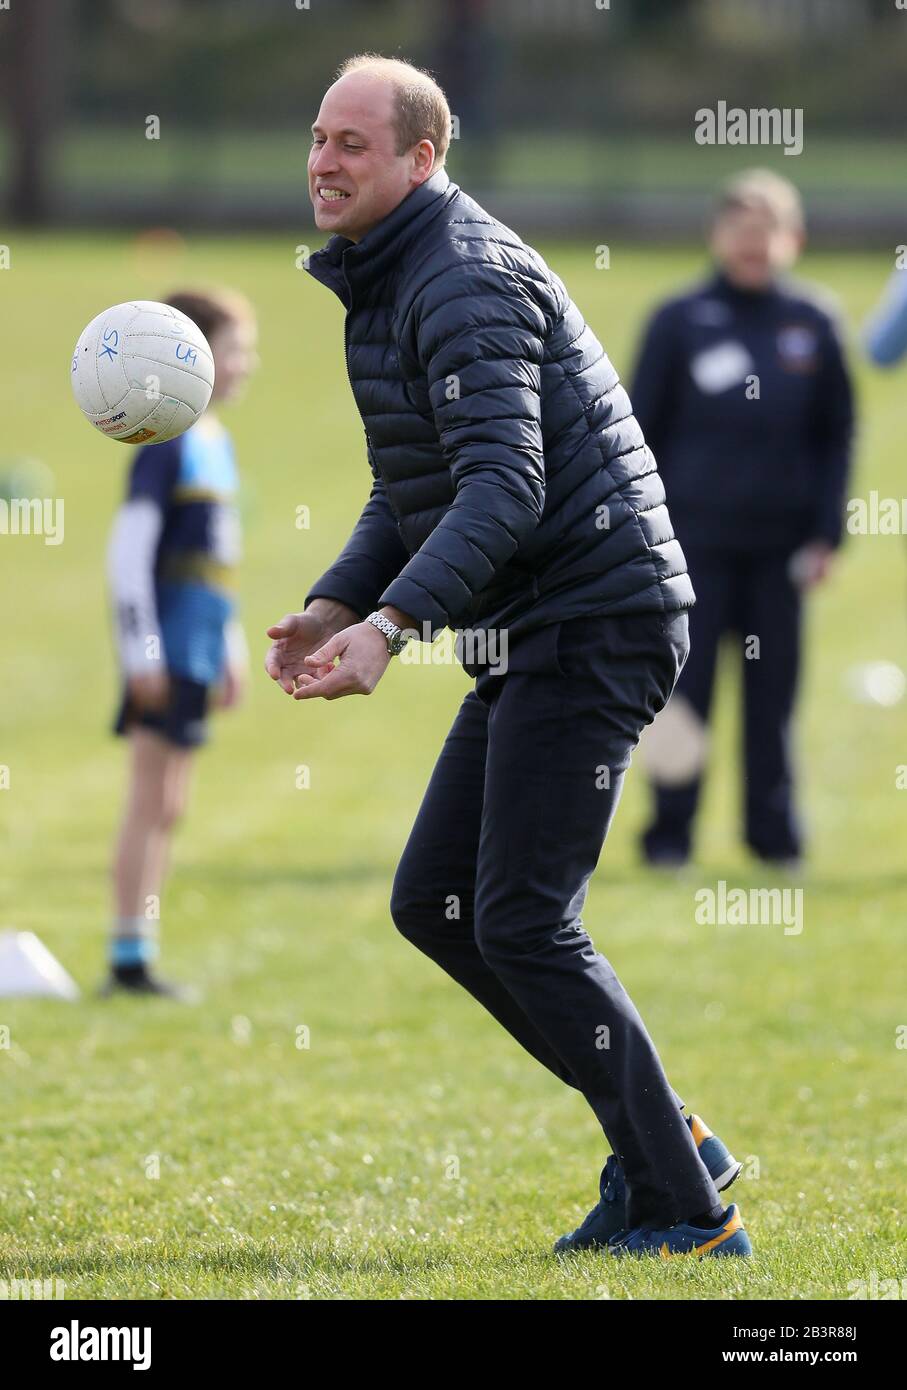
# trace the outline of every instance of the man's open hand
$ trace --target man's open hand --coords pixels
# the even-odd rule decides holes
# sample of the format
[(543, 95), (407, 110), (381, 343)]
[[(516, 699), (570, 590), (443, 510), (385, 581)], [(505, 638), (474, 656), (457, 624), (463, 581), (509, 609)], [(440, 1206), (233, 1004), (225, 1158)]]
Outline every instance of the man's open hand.
[(358, 620), (360, 616), (345, 604), (331, 599), (315, 598), (303, 612), (288, 615), (266, 632), (274, 640), (265, 658), (265, 670), (289, 695), (294, 693), (297, 681), (304, 673), (308, 679), (313, 674), (311, 667), (306, 664), (306, 657), (334, 635)]
[(317, 598), (303, 612), (289, 615), (266, 631), (273, 640), (265, 659), (265, 669), (270, 677), (295, 698), (321, 697), (331, 699), (350, 694), (370, 694), (390, 661), (385, 638), (373, 625), (360, 621), (352, 609), (336, 601)]
[(298, 677), (294, 699), (323, 698), (330, 700), (353, 694), (370, 695), (389, 664), (390, 659), (386, 639), (374, 625), (366, 622), (359, 622), (337, 633), (305, 658), (305, 672)]

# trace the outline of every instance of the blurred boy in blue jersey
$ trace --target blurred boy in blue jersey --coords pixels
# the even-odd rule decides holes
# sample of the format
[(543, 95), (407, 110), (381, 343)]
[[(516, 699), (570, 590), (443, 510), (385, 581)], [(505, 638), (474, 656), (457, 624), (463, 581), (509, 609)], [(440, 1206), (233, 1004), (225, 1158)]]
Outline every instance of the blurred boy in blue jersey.
[(691, 652), (669, 704), (653, 727), (646, 760), (655, 788), (655, 816), (643, 838), (648, 861), (673, 866), (688, 859), (707, 748), (707, 724), (720, 639), (731, 630), (742, 648), (745, 836), (752, 850), (764, 860), (792, 867), (800, 858), (804, 840), (795, 804), (790, 739), (801, 648), (801, 594), (826, 577), (841, 536), (853, 427), (852, 386), (833, 320), (812, 292), (784, 278), (804, 243), (801, 199), (792, 184), (766, 170), (741, 174), (724, 189), (712, 226), (711, 251), (716, 270), (707, 281), (661, 307), (648, 325), (631, 393), (633, 408), (663, 475), (671, 517), (685, 554), (698, 602), (691, 613)]
[(124, 691), (115, 730), (129, 738), (131, 749), (127, 805), (118, 838), (114, 867), (115, 915), (109, 953), (110, 975), (104, 990), (166, 995), (188, 1001), (194, 993), (161, 980), (152, 968), (157, 952), (158, 911), (173, 825), (184, 809), (194, 750), (206, 741), (209, 706), (232, 707), (241, 699), (247, 661), (245, 639), (235, 615), (233, 594), (239, 551), (236, 469), (230, 437), (214, 413), (214, 406), (235, 399), (255, 363), (256, 324), (251, 306), (234, 292), (186, 292), (171, 295), (167, 302), (191, 318), (208, 338), (215, 362), (215, 383), (211, 406), (196, 424), (175, 440), (139, 448), (132, 463), (126, 498), (115, 520), (109, 548), (109, 578)]

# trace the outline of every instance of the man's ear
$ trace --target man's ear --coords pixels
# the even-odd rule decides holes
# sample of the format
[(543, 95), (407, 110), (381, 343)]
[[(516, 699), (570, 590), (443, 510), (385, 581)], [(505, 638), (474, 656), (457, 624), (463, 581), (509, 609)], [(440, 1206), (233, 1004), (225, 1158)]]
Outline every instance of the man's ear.
[(435, 158), (435, 151), (431, 140), (425, 138), (415, 146), (413, 175), (419, 175), (413, 179), (414, 186), (418, 186), (430, 176)]

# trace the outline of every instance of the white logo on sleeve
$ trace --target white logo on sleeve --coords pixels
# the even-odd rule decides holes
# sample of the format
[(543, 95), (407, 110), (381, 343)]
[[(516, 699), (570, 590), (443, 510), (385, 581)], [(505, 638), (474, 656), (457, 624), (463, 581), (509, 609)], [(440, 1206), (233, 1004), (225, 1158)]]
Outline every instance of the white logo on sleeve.
[(719, 394), (743, 382), (755, 366), (752, 356), (743, 344), (728, 339), (699, 353), (690, 360), (690, 373), (698, 389), (705, 394)]

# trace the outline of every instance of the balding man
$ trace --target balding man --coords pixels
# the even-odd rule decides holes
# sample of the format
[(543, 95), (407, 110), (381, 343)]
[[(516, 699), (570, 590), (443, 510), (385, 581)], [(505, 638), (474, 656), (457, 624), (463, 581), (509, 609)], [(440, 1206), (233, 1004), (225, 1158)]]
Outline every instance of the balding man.
[(317, 226), (333, 235), (306, 268), (340, 297), (346, 312), (346, 366), (365, 432), (373, 486), (363, 511), (337, 562), (310, 588), (303, 610), (272, 627), (266, 670), (294, 700), (370, 694), (409, 636), (428, 641), (447, 626), (457, 631), (466, 671), (474, 678), (444, 745), (394, 880), (390, 913), (401, 932), (469, 991), (538, 1060), (586, 1097), (613, 1148), (600, 1179), (600, 1200), (579, 1229), (556, 1244), (561, 1251), (599, 1245), (614, 1254), (749, 1254), (738, 1210), (718, 1198), (741, 1168), (696, 1116), (686, 1118), (636, 1009), (583, 928), (580, 913), (639, 733), (665, 704), (687, 655), (692, 589), (664, 502), (663, 487), (615, 371), (560, 280), (536, 253), (453, 184), (443, 168), (451, 130), (447, 99), (429, 75), (401, 62), (368, 55), (349, 60), (325, 95), (314, 126), (308, 173)]

